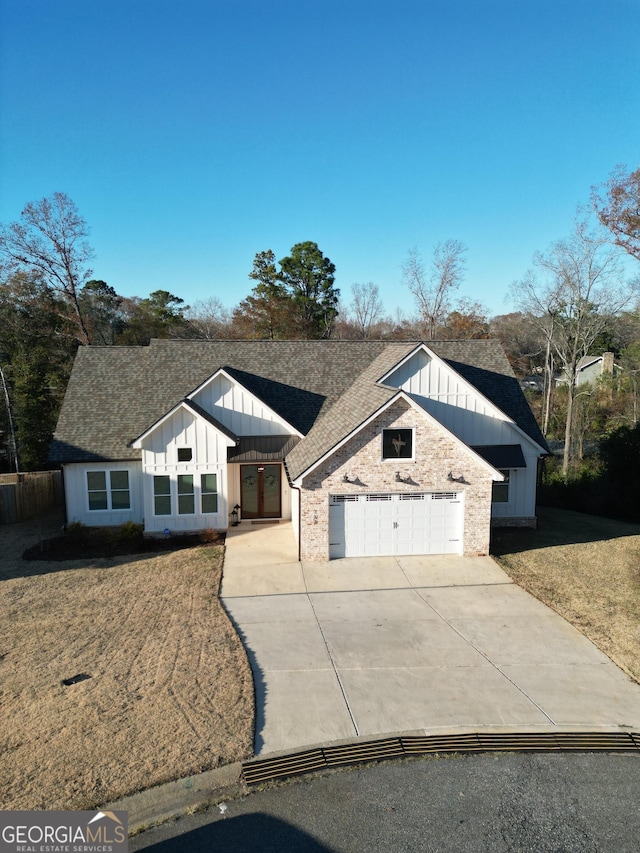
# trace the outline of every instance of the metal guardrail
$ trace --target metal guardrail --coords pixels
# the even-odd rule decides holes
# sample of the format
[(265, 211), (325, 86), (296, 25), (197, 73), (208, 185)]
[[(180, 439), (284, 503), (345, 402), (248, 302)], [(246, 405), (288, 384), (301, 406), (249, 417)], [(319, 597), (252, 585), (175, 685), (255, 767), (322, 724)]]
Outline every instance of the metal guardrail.
[(242, 778), (247, 785), (253, 785), (325, 769), (393, 758), (453, 753), (476, 753), (502, 751), (509, 752), (553, 752), (568, 751), (591, 752), (597, 751), (614, 752), (635, 752), (640, 754), (640, 734), (621, 732), (550, 732), (546, 733), (520, 734), (503, 733), (483, 734), (477, 733), (434, 736), (400, 736), (377, 740), (356, 742), (344, 745), (334, 745), (306, 750), (283, 756), (247, 761), (242, 764)]

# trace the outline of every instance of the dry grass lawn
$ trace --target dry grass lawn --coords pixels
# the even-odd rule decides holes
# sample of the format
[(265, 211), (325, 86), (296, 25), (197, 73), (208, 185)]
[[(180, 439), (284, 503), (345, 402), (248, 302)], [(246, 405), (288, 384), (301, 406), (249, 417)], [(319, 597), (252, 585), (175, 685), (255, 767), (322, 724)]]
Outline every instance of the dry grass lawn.
[[(218, 598), (223, 550), (221, 546), (205, 546), (152, 556), (40, 564), (39, 573), (0, 581), (0, 809), (88, 809), (141, 789), (248, 757), (252, 751), (254, 716), (253, 682), (245, 652)], [(92, 676), (69, 687), (60, 682), (78, 673)]]
[(520, 585), (572, 623), (619, 666), (635, 680), (640, 682), (640, 526), (558, 509), (541, 508), (539, 512), (539, 527), (536, 531), (496, 530), (491, 552), (507, 573)]

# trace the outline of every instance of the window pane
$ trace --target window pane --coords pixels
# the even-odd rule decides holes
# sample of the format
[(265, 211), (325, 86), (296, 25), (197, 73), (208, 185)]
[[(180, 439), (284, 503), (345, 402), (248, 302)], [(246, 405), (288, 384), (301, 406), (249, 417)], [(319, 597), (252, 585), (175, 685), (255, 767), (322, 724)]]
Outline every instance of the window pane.
[(155, 475), (154, 478), (154, 495), (170, 495), (170, 477), (163, 475)]
[(106, 486), (106, 473), (103, 471), (89, 471), (87, 474), (88, 498), (90, 511), (104, 510), (108, 510), (108, 504)]
[(92, 492), (89, 492), (89, 510), (104, 510), (108, 509), (107, 500), (107, 495), (106, 491), (96, 491)]
[(194, 489), (194, 480), (193, 475), (178, 475), (177, 481), (178, 483), (178, 510), (179, 514), (192, 514), (195, 512)]
[(218, 509), (217, 482), (217, 475), (214, 473), (201, 475), (201, 501), (202, 513), (217, 513)]
[(178, 494), (192, 494), (194, 490), (193, 483), (193, 475), (178, 475)]
[(508, 486), (502, 483), (498, 483), (493, 485), (492, 500), (495, 503), (504, 502), (508, 502), (509, 499), (508, 494)]
[(165, 475), (156, 475), (154, 478), (154, 511), (155, 515), (171, 515), (170, 483), (170, 477)]
[(127, 471), (110, 471), (111, 497), (111, 507), (115, 510), (130, 509), (129, 480)]
[(123, 491), (112, 491), (111, 495), (112, 509), (115, 510), (130, 509), (130, 502), (129, 491), (121, 490)]
[(110, 476), (111, 490), (128, 490), (129, 486), (128, 472), (126, 471), (111, 471)]
[(501, 471), (505, 478), (505, 481), (494, 483), (492, 489), (492, 500), (494, 503), (509, 502), (509, 471), (505, 471)]
[(265, 465), (263, 477), (263, 513), (267, 516), (276, 516), (280, 514), (280, 465)]
[(217, 494), (213, 493), (204, 493), (203, 491), (201, 500), (202, 504), (202, 513), (217, 513), (218, 509), (218, 498)]
[(201, 480), (201, 487), (203, 493), (213, 493), (217, 492), (217, 476), (214, 472), (213, 474), (203, 474)]
[(179, 462), (188, 462), (192, 460), (192, 448), (178, 448), (177, 457)]
[(169, 496), (156, 496), (154, 499), (154, 509), (155, 515), (159, 516), (164, 515), (171, 515), (171, 501)]
[(179, 514), (194, 514), (195, 510), (194, 495), (187, 495), (183, 494), (178, 496), (178, 510)]
[(87, 479), (88, 489), (91, 491), (106, 491), (106, 473), (103, 471), (89, 471), (87, 474)]
[(410, 459), (414, 456), (412, 447), (413, 433), (411, 429), (389, 429), (383, 431), (383, 459)]

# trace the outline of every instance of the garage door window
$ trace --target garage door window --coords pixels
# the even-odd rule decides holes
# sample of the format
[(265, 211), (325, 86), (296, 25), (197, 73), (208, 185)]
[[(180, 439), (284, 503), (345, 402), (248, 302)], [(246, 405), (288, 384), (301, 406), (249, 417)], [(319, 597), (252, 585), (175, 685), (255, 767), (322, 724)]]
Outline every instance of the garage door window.
[(413, 459), (413, 429), (384, 429), (382, 435), (382, 456), (384, 460)]

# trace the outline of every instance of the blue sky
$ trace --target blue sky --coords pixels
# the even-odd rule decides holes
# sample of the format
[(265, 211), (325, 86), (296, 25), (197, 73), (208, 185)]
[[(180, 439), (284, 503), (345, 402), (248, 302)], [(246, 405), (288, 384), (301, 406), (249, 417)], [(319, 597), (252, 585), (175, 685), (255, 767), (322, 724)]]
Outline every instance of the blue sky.
[(635, 169), (640, 164), (640, 0), (420, 0), (236, 0), (0, 0), (0, 222), (17, 219), (24, 204), (62, 190), (71, 196), (90, 225), (94, 274), (123, 294), (145, 296), (155, 289), (167, 289), (191, 303), (214, 295), (231, 307), (251, 291), (250, 273), (255, 253), (269, 248), (281, 259), (297, 241), (314, 240), (337, 267), (336, 283), (348, 301), (351, 284), (372, 281), (379, 286), (387, 313), (412, 312), (412, 298), (402, 284), (401, 265), (414, 245), (428, 258), (435, 243), (454, 237), (468, 245), (468, 270), (462, 294), (485, 304), (491, 316), (511, 310), (505, 299), (510, 283), (524, 275), (534, 253), (569, 233), (577, 205), (621, 162)]

